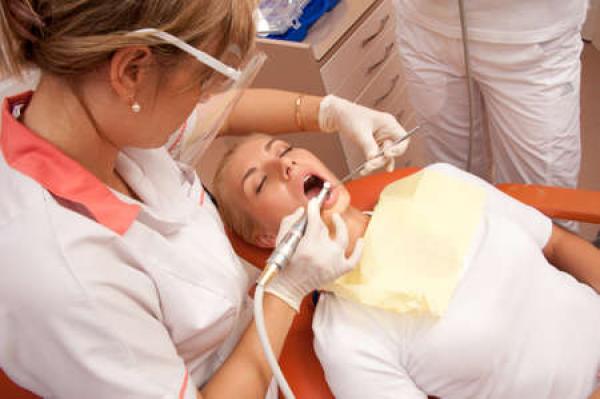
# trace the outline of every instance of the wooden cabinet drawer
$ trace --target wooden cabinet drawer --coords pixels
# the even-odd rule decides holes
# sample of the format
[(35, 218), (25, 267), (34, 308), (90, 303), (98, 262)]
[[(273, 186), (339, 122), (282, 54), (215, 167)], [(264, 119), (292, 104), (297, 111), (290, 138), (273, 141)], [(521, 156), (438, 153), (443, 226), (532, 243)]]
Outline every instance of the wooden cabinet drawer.
[[(369, 57), (373, 56), (371, 52), (376, 50), (383, 51), (382, 43), (392, 43), (395, 39), (395, 19), (392, 4), (390, 0), (384, 0), (368, 17), (336, 51), (326, 64), (322, 66), (321, 71), (323, 82), (328, 92), (337, 92), (344, 84), (350, 76), (354, 77), (360, 67), (366, 68), (375, 61), (372, 60), (369, 64)], [(364, 85), (369, 79), (369, 78), (361, 79)]]
[[(419, 133), (411, 138), (406, 152), (396, 160), (396, 168), (411, 167), (423, 167), (427, 165), (427, 158), (423, 140), (423, 133)], [(410, 115), (403, 124), (403, 126), (407, 131), (412, 129), (417, 126), (416, 114), (410, 112)]]
[(401, 61), (395, 48), (386, 63), (381, 68), (379, 72), (364, 89), (356, 100), (356, 102), (371, 108), (388, 111), (387, 105), (392, 98), (396, 97), (397, 93), (404, 90), (405, 82)]
[[(385, 63), (380, 67), (378, 72), (371, 80), (360, 94), (356, 100), (357, 103), (372, 108), (391, 113), (394, 115), (406, 108), (408, 104), (405, 86), (405, 80), (401, 62), (398, 52), (394, 49), (393, 53), (389, 57)], [(349, 169), (355, 168), (358, 164), (364, 160), (364, 155), (360, 149), (352, 142), (341, 138), (341, 142), (345, 153)]]
[(332, 93), (345, 98), (353, 100), (357, 98), (371, 80), (373, 80), (386, 63), (396, 52), (396, 45), (394, 37), (391, 34), (384, 37), (364, 56), (359, 59), (351, 72), (348, 72), (349, 68), (345, 71), (339, 71), (339, 82), (336, 82), (336, 87), (331, 90)]
[(388, 100), (380, 110), (391, 113), (400, 123), (404, 125), (413, 115), (413, 111), (410, 105), (408, 95), (408, 91), (405, 84), (401, 89), (397, 90), (395, 94)]
[[(398, 121), (407, 132), (417, 126), (416, 115), (409, 102), (408, 90), (405, 85), (402, 89), (397, 91), (383, 106), (382, 111), (388, 112), (396, 117)], [(426, 166), (421, 160), (423, 161), (421, 136), (418, 134), (412, 138), (406, 153), (397, 160), (396, 167), (419, 166)]]

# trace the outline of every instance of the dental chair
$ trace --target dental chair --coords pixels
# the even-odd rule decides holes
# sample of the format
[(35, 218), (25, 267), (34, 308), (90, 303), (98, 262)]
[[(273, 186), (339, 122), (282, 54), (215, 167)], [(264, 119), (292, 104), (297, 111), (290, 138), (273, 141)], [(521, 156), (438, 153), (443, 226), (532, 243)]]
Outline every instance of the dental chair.
[[(285, 376), (298, 399), (329, 399), (333, 397), (324, 378), (324, 374), (313, 349), (312, 316), (315, 309), (312, 298), (308, 297), (303, 301), (300, 313), (295, 318), (280, 357), (280, 363)], [(600, 192), (587, 191), (535, 185), (513, 184), (500, 184), (498, 188), (515, 198), (538, 209), (545, 214), (553, 218), (567, 219), (600, 224)], [(381, 173), (354, 180), (346, 184), (351, 196), (352, 205), (361, 210), (372, 210), (378, 200), (380, 191), (388, 184), (418, 171), (415, 167), (397, 170), (391, 173)], [(270, 251), (257, 248), (244, 242), (232, 234), (230, 238), (238, 255), (258, 267), (262, 269)]]
[[(280, 359), (282, 369), (295, 394), (298, 399), (326, 399), (334, 398), (325, 381), (324, 374), (313, 350), (312, 317), (315, 307), (310, 297), (303, 302), (300, 313), (296, 317), (286, 340)], [(500, 184), (498, 188), (517, 199), (538, 209), (549, 217), (600, 224), (600, 192), (521, 184)], [(347, 186), (352, 198), (352, 205), (361, 210), (371, 210), (376, 203), (380, 192), (387, 184), (416, 172), (417, 168), (405, 168), (393, 172), (372, 175), (349, 182)], [(234, 248), (241, 257), (262, 269), (269, 254), (268, 250), (260, 249), (244, 242), (238, 236), (230, 235)], [(16, 385), (0, 369), (0, 399), (34, 399), (38, 397)]]

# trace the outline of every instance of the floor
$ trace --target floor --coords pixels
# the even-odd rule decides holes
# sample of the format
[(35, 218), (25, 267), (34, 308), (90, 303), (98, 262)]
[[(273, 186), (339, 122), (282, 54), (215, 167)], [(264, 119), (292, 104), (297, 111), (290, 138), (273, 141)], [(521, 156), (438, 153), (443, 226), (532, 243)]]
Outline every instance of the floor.
[[(591, 190), (600, 190), (600, 51), (591, 44), (585, 44), (582, 56), (581, 110), (582, 148), (582, 161), (579, 185), (580, 188)], [(581, 231), (581, 235), (590, 240), (595, 238), (597, 232), (600, 228), (598, 225), (582, 224)]]

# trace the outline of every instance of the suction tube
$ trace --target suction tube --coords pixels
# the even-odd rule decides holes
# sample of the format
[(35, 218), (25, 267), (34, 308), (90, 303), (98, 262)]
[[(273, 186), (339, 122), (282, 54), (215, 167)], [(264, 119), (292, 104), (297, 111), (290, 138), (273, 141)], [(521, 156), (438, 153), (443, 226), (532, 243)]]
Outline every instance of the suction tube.
[(257, 284), (254, 300), (254, 316), (259, 339), (268, 362), (278, 386), (286, 399), (295, 399), (295, 396), (285, 378), (275, 355), (272, 350), (269, 340), (264, 320), (263, 306), (264, 292), (264, 285)]
[[(270, 344), (265, 324), (263, 307), (264, 293), (265, 287), (277, 272), (285, 268), (294, 254), (299, 242), (303, 236), (307, 225), (307, 217), (306, 213), (293, 225), (280, 242), (268, 259), (264, 270), (258, 278), (255, 292), (254, 311), (255, 322), (259, 339), (274, 377), (279, 387), (286, 399), (295, 399), (295, 396), (285, 378)], [(325, 182), (316, 199), (320, 209), (332, 188), (331, 182)]]
[(467, 171), (472, 172), (473, 143), (474, 137), (474, 122), (475, 106), (473, 96), (474, 87), (471, 71), (468, 30), (464, 7), (464, 0), (458, 0), (459, 11), (463, 49), (463, 55), (465, 67), (465, 73), (467, 82), (468, 92), (469, 122), (469, 139), (468, 146), (467, 163), (466, 167)]

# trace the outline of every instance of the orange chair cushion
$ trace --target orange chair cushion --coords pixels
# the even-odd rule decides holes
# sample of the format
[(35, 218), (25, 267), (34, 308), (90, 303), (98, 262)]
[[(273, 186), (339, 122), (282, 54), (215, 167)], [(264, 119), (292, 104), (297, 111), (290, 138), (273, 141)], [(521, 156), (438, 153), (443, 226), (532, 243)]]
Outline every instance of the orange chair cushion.
[(0, 368), (0, 398), (7, 399), (38, 399), (40, 398), (29, 391), (22, 388), (12, 382)]
[(549, 217), (570, 220), (580, 221), (590, 223), (600, 224), (600, 192), (578, 189), (574, 189), (528, 184), (500, 184), (496, 187), (507, 194), (522, 202), (535, 207)]

